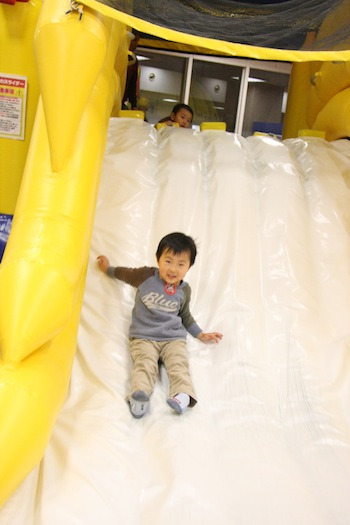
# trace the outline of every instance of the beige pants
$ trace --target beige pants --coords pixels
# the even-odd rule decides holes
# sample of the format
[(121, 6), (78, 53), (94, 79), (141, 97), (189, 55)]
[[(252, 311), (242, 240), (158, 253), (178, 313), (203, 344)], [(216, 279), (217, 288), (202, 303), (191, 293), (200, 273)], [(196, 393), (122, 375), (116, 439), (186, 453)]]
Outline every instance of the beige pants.
[(191, 397), (190, 406), (194, 406), (196, 403), (194, 391), (190, 375), (185, 340), (157, 341), (151, 341), (143, 339), (130, 339), (130, 351), (134, 364), (131, 381), (131, 393), (137, 390), (141, 390), (145, 392), (149, 395), (153, 392), (154, 386), (158, 373), (158, 365), (159, 361), (163, 362), (168, 376), (170, 385), (169, 390), (169, 396), (172, 397), (181, 392), (188, 394)]

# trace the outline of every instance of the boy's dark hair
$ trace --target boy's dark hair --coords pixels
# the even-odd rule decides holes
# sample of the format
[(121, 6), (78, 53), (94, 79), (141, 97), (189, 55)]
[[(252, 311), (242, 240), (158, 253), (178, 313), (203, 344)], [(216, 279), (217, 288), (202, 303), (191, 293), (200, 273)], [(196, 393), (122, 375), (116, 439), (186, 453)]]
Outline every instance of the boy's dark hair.
[(159, 244), (156, 253), (156, 257), (158, 261), (163, 252), (168, 250), (172, 252), (176, 255), (185, 252), (189, 252), (190, 258), (190, 267), (194, 264), (197, 253), (197, 249), (194, 240), (190, 237), (182, 233), (178, 232), (174, 232), (169, 234), (162, 238)]
[(184, 109), (190, 112), (193, 119), (194, 113), (192, 109), (189, 105), (182, 103), (178, 103), (173, 107), (172, 112), (173, 113), (176, 115), (181, 109)]

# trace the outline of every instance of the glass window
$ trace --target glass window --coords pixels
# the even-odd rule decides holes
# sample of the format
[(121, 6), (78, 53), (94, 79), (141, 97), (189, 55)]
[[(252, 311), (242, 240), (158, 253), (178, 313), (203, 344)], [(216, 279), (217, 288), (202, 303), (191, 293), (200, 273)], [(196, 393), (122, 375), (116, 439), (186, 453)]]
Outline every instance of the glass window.
[(138, 107), (141, 109), (146, 109), (146, 118), (149, 123), (156, 124), (161, 118), (169, 116), (172, 109), (176, 103), (183, 101), (183, 88), (184, 74), (187, 62), (187, 58), (155, 53), (148, 51), (138, 50), (136, 54), (140, 65), (140, 93)]
[(242, 135), (246, 137), (257, 131), (274, 134), (281, 137), (288, 91), (289, 74), (259, 70), (251, 68), (249, 75), (247, 95), (244, 117)]
[[(227, 131), (236, 131), (245, 136), (251, 135), (256, 131), (281, 135), (288, 93), (289, 73), (288, 67), (281, 68), (277, 63), (275, 69), (272, 63), (267, 64), (267, 71), (253, 67), (254, 61), (243, 61), (242, 65), (225, 63), (219, 58), (214, 62), (212, 57), (206, 61), (194, 56), (190, 86), (185, 87), (189, 90), (189, 104), (194, 110), (193, 126), (198, 128), (202, 121), (226, 122)], [(185, 86), (189, 55), (170, 54), (154, 50), (139, 48), (136, 53), (140, 68), (140, 88), (138, 107), (145, 110), (147, 122), (155, 125), (160, 119), (169, 116), (174, 105), (180, 102), (184, 102)], [(247, 66), (249, 74), (248, 86), (242, 84)], [(245, 107), (238, 104), (240, 100)]]
[(189, 104), (194, 109), (194, 119), (193, 123), (198, 126), (202, 122), (226, 122), (227, 131), (234, 131), (237, 111), (241, 78), (242, 72), (242, 68), (237, 66), (195, 60), (193, 66)]

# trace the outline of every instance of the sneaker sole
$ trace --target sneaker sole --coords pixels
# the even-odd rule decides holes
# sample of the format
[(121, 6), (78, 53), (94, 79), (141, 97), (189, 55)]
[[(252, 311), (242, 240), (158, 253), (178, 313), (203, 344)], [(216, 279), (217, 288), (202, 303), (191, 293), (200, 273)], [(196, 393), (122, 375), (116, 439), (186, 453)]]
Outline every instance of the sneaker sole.
[(167, 401), (168, 405), (179, 414), (183, 414), (184, 410), (182, 410), (181, 406), (176, 401), (171, 398), (170, 397)]
[[(129, 400), (129, 405), (131, 413), (134, 418), (139, 419), (143, 417), (147, 411), (148, 407), (149, 399), (149, 397), (145, 392), (141, 391), (136, 391), (132, 394), (130, 402)], [(135, 414), (132, 409), (132, 400), (136, 402), (143, 403), (146, 405), (143, 410), (141, 414)]]

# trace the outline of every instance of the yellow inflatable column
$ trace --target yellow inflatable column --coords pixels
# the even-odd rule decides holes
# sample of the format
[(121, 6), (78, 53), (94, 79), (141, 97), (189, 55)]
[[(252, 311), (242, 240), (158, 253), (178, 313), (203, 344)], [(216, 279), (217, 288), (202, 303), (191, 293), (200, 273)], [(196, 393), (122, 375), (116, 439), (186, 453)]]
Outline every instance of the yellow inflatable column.
[(293, 64), (292, 71), (290, 77), (290, 81), (288, 93), (288, 99), (284, 124), (283, 129), (283, 139), (294, 138), (298, 136), (298, 130), (303, 129), (310, 128), (307, 119), (308, 101), (311, 85), (311, 78), (313, 74), (313, 70), (316, 66), (306, 62), (303, 63), (297, 63)]
[(350, 62), (314, 62), (310, 63), (299, 63), (293, 65), (288, 96), (288, 101), (283, 133), (283, 138), (298, 137), (298, 130), (305, 129), (326, 132), (326, 140), (333, 140), (350, 136), (350, 112), (349, 101), (350, 79)]
[(314, 77), (311, 89), (308, 110), (308, 119), (313, 129), (326, 131), (326, 139), (330, 141), (350, 136), (350, 62), (324, 62)]
[[(66, 393), (75, 347), (99, 179), (110, 113), (117, 93), (120, 99), (121, 88), (118, 76), (114, 70), (115, 57), (119, 55), (122, 62), (121, 68), (125, 71), (127, 59), (126, 29), (123, 24), (95, 15), (92, 11), (84, 9), (82, 19), (79, 12), (66, 15), (70, 3), (59, 1), (44, 2), (42, 20), (46, 26), (51, 22), (54, 26), (55, 39), (50, 37), (51, 31), (46, 27), (47, 42), (40, 37), (40, 46), (47, 46), (59, 62), (60, 76), (69, 78), (68, 87), (79, 86), (78, 93), (86, 102), (85, 107), (72, 110), (70, 97), (77, 94), (69, 92), (66, 97), (52, 84), (52, 95), (57, 100), (46, 100), (45, 115), (43, 105), (39, 103), (33, 134), (14, 218), (14, 223), (0, 270), (0, 346), (1, 350), (0, 373), (0, 506), (42, 457), (53, 426)], [(88, 48), (83, 50), (77, 45), (82, 54), (76, 62), (73, 76), (70, 50), (63, 45), (63, 55), (57, 58), (57, 29), (57, 23), (74, 47), (73, 30), (65, 31), (65, 24), (75, 25), (77, 38), (81, 37), (83, 27), (90, 34), (84, 38), (84, 42), (100, 40), (99, 51), (95, 54)], [(73, 113), (75, 124), (70, 126), (68, 147), (56, 147), (56, 141), (65, 140), (65, 117), (58, 119), (58, 113), (67, 111), (66, 104)], [(86, 80), (86, 62), (97, 73)], [(44, 71), (39, 71), (40, 79), (45, 78), (44, 91), (51, 88)], [(39, 58), (37, 63), (45, 69), (47, 62)], [(62, 166), (61, 171), (53, 171), (52, 164), (56, 167)], [(37, 36), (41, 33), (40, 19)], [(120, 49), (125, 49), (125, 55), (121, 54)], [(51, 81), (56, 82), (57, 74)]]
[(40, 17), (34, 40), (35, 52), (41, 93), (46, 121), (48, 138), (50, 147), (52, 171), (57, 172), (62, 170), (72, 150), (77, 129), (88, 100), (105, 59), (107, 46), (105, 35), (106, 28), (101, 15), (91, 12), (87, 7), (81, 17), (81, 12), (69, 10), (69, 2), (59, 1), (49, 5), (44, 4)]
[(319, 113), (314, 124), (314, 129), (326, 130), (326, 139), (331, 141), (343, 138), (350, 138), (350, 88), (348, 88), (336, 94), (325, 106)]
[[(89, 225), (93, 217), (96, 187), (96, 173), (102, 160), (105, 132), (116, 87), (113, 67), (116, 45), (107, 57), (108, 34), (116, 23), (109, 19), (96, 17), (94, 26), (92, 13), (85, 13), (80, 21), (78, 14), (65, 15), (65, 2), (61, 2), (62, 13), (59, 18), (55, 9), (53, 13), (54, 27), (58, 22), (64, 32), (64, 17), (70, 27), (74, 23), (79, 27), (87, 19), (87, 30), (90, 34), (95, 26), (100, 39), (104, 38), (104, 54), (91, 55), (89, 47), (75, 64), (75, 85), (80, 85), (81, 98), (87, 99), (86, 93), (91, 94), (76, 134), (70, 129), (70, 139), (72, 155), (63, 159), (65, 168), (58, 173), (51, 170), (51, 145), (48, 140), (47, 123), (50, 112), (45, 117), (40, 103), (39, 107), (33, 137), (10, 237), (0, 273), (0, 345), (4, 361), (18, 362), (57, 334), (70, 318), (76, 298), (76, 284), (79, 280), (88, 253), (90, 232)], [(92, 84), (82, 83), (79, 65), (91, 64), (91, 56), (100, 61), (98, 65), (91, 66), (93, 70), (101, 70), (97, 81), (91, 76)], [(48, 106), (59, 106), (63, 115), (72, 104), (67, 93), (67, 101), (54, 87), (57, 75), (51, 77), (53, 96), (58, 95), (56, 101), (50, 101)], [(64, 77), (67, 68), (71, 83), (71, 54), (65, 46), (66, 59), (59, 57), (60, 75)], [(56, 141), (65, 141), (66, 129), (55, 121), (51, 126)], [(57, 57), (56, 40), (48, 38), (48, 43), (40, 42), (47, 48), (51, 47), (52, 55)], [(107, 60), (110, 68), (109, 81), (106, 82), (105, 64)], [(44, 2), (49, 10), (53, 3)], [(43, 20), (47, 28), (47, 14)], [(39, 72), (39, 77), (44, 78), (44, 72)], [(79, 28), (77, 38), (82, 33)], [(40, 35), (40, 19), (38, 33)], [(45, 89), (49, 83), (47, 79)]]

